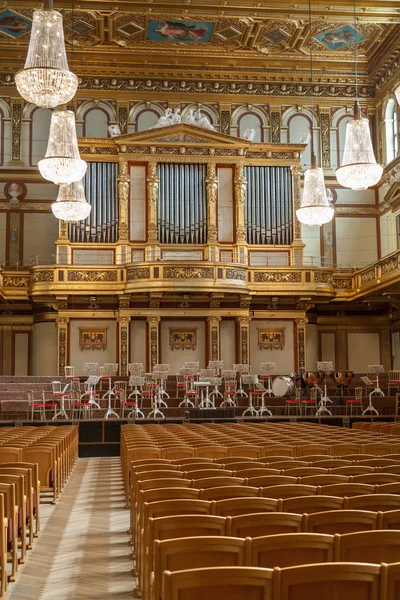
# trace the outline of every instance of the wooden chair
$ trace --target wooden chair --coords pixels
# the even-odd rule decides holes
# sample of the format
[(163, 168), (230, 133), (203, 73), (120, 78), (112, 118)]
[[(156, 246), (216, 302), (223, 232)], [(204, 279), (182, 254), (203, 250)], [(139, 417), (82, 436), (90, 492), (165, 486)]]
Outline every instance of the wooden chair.
[(380, 576), (381, 570), (380, 566), (360, 563), (333, 563), (314, 564), (275, 569), (275, 580), (274, 585), (279, 586), (279, 600), (304, 600), (308, 598), (323, 598), (323, 600), (336, 600), (340, 597), (344, 600), (379, 600), (380, 594)]
[(244, 498), (232, 498), (215, 501), (213, 505), (213, 511), (216, 515), (229, 516), (235, 516), (253, 513), (270, 512), (276, 511), (278, 507), (278, 499), (251, 497), (246, 497)]
[(261, 448), (253, 445), (239, 445), (228, 448), (228, 456), (231, 457), (237, 457), (235, 456), (245, 457), (258, 458), (261, 454)]
[(41, 492), (52, 492), (54, 504), (58, 496), (60, 484), (59, 467), (55, 450), (53, 448), (40, 445), (35, 445), (23, 449), (22, 453), (22, 457), (25, 462), (34, 463), (38, 463), (38, 470)]
[(261, 455), (263, 457), (275, 457), (273, 456), (282, 457), (294, 457), (295, 453), (294, 447), (287, 444), (271, 444), (273, 445), (262, 446), (262, 450)]
[(229, 476), (228, 474), (227, 476), (223, 475), (212, 477), (200, 478), (196, 480), (196, 486), (200, 489), (204, 489), (225, 486), (237, 486), (242, 485), (244, 486), (246, 482), (244, 478)]
[[(396, 562), (388, 565), (386, 569), (387, 574), (387, 578), (386, 595), (382, 600), (395, 600), (399, 597), (400, 589), (400, 562)], [(382, 571), (384, 568), (382, 565), (381, 567)]]
[(12, 569), (9, 578), (10, 581), (15, 581), (18, 565), (18, 507), (16, 498), (15, 487), (14, 483), (4, 483), (0, 482), (0, 495), (2, 495), (4, 500), (4, 521), (7, 525), (7, 534), (8, 536), (6, 549), (11, 552)]
[(277, 485), (292, 484), (296, 484), (299, 478), (290, 476), (282, 475), (263, 475), (265, 476), (252, 477), (248, 479), (247, 484), (257, 487), (265, 487)]
[(162, 541), (158, 540), (154, 541), (154, 568), (152, 582), (152, 590), (151, 599), (160, 600), (165, 596), (162, 589), (162, 574), (166, 571), (172, 572), (209, 567), (238, 567), (245, 566), (246, 540), (241, 538), (218, 536), (208, 536), (206, 537), (191, 537), (170, 539)]
[(359, 454), (361, 451), (361, 445), (345, 442), (341, 443), (335, 443), (331, 445), (331, 452), (332, 456), (339, 457), (342, 459), (345, 455), (352, 454)]
[(366, 494), (373, 494), (375, 491), (375, 486), (370, 484), (360, 483), (350, 483), (341, 483), (326, 485), (321, 486), (317, 493), (342, 497), (349, 497), (361, 495)]
[(27, 470), (31, 472), (31, 479), (33, 490), (33, 510), (32, 514), (35, 522), (35, 527), (33, 533), (34, 537), (38, 537), (40, 530), (40, 485), (38, 465), (37, 463), (18, 462), (18, 463), (11, 462), (9, 463), (0, 463), (0, 469), (7, 468), (18, 470), (18, 469)]
[(184, 471), (184, 476), (191, 479), (196, 480), (200, 480), (210, 478), (229, 477), (233, 477), (233, 471), (228, 471), (224, 469), (219, 469), (217, 468), (213, 469), (203, 469), (188, 471)]
[(280, 469), (269, 468), (265, 467), (258, 467), (253, 468), (249, 467), (243, 468), (236, 468), (234, 464), (235, 469), (234, 474), (239, 477), (252, 478), (275, 475), (280, 475), (281, 471)]
[[(233, 485), (224, 485), (222, 486), (214, 487), (200, 490), (200, 498), (206, 500), (220, 500), (224, 499), (233, 498), (254, 497), (259, 495), (259, 488), (249, 486)], [(196, 480), (196, 485), (198, 482)]]
[(337, 474), (323, 474), (319, 475), (312, 475), (300, 478), (299, 483), (309, 485), (323, 486), (328, 485), (339, 483), (345, 483), (350, 481), (350, 476)]
[(400, 475), (389, 473), (376, 472), (374, 473), (364, 474), (358, 475), (354, 475), (352, 479), (354, 483), (364, 483), (374, 485), (379, 485), (393, 483), (400, 483)]
[(15, 489), (15, 502), (18, 509), (18, 514), (17, 533), (18, 539), (21, 544), (21, 555), (18, 561), (20, 564), (24, 564), (26, 559), (26, 552), (27, 548), (26, 541), (26, 524), (27, 520), (26, 518), (27, 498), (24, 492), (25, 492), (24, 477), (21, 475), (13, 475), (0, 472), (0, 483), (5, 484), (13, 484)]
[(398, 459), (392, 459), (388, 457), (375, 457), (377, 458), (372, 458), (360, 460), (358, 464), (367, 466), (380, 467), (380, 468), (387, 467), (398, 467), (399, 463)]
[[(34, 499), (35, 491), (33, 485), (33, 476), (32, 469), (25, 468), (6, 467), (0, 464), (0, 477), (3, 475), (10, 475), (16, 477), (23, 477), (23, 494), (25, 497), (25, 506), (24, 508), (26, 515), (25, 521), (21, 525), (22, 529), (25, 529), (25, 534), (24, 538), (26, 543), (26, 524), (28, 524), (29, 534), (29, 541), (28, 548), (31, 549), (33, 545), (34, 529), (33, 521), (34, 519)], [(22, 521), (22, 514), (21, 519)]]
[(195, 449), (188, 447), (173, 447), (169, 448), (163, 448), (161, 451), (161, 458), (167, 458), (171, 460), (175, 460), (181, 458), (188, 458), (194, 457), (195, 453)]
[(398, 370), (389, 370), (388, 373), (388, 393), (389, 397), (391, 394), (391, 390), (394, 388), (398, 393), (400, 386), (400, 371)]
[(334, 543), (335, 537), (331, 535), (315, 533), (299, 533), (278, 534), (253, 538), (250, 542), (250, 565), (255, 567), (272, 568), (276, 566), (283, 568), (291, 566), (316, 563), (330, 562), (334, 560)]
[[(284, 468), (286, 467), (277, 466), (276, 467), (274, 463), (278, 463), (284, 462), (284, 463), (289, 465), (294, 461), (296, 461), (293, 465), (293, 466), (297, 465), (297, 460), (292, 457), (280, 456), (267, 456), (265, 457), (260, 458), (257, 460), (267, 466), (271, 466), (273, 468)], [(306, 465), (299, 465), (302, 466), (308, 466)], [(290, 466), (287, 467), (290, 468)]]
[(268, 498), (289, 498), (301, 496), (305, 496), (316, 495), (317, 491), (317, 486), (313, 486), (301, 484), (289, 484), (285, 485), (278, 485), (261, 488), (260, 496)]
[(400, 475), (400, 465), (395, 466), (391, 465), (392, 466), (385, 466), (380, 468), (380, 472), (387, 473), (397, 474)]
[(1, 587), (0, 594), (0, 599), (3, 600), (5, 596), (7, 588), (7, 524), (8, 522), (5, 515), (5, 500), (4, 496), (0, 493), (0, 583)]
[[(307, 462), (294, 459), (286, 458), (279, 457), (279, 461), (266, 463), (272, 468), (282, 470), (299, 467), (307, 466), (310, 464)], [(275, 457), (270, 457), (265, 460), (270, 460)]]
[(380, 527), (383, 529), (395, 529), (400, 530), (400, 509), (395, 509), (397, 510), (393, 510), (385, 511), (380, 513)]
[(298, 513), (305, 513), (309, 514), (317, 512), (332, 510), (338, 510), (344, 508), (344, 502), (343, 498), (325, 495), (319, 495), (315, 496), (303, 496), (286, 498), (281, 501), (280, 510), (287, 512)]
[(344, 508), (353, 509), (379, 511), (384, 511), (400, 509), (400, 496), (392, 494), (372, 494), (368, 495), (361, 495), (347, 498), (345, 504), (347, 504)]
[(268, 600), (272, 600), (273, 576), (273, 570), (248, 567), (215, 567), (173, 572), (165, 571), (163, 580), (164, 600), (179, 600), (183, 598), (190, 598), (190, 600), (203, 600), (208, 597), (220, 600), (243, 600), (243, 598)]
[(228, 535), (239, 537), (258, 537), (268, 535), (287, 533), (294, 533), (302, 531), (303, 521), (303, 516), (299, 514), (280, 512), (264, 512), (262, 513), (256, 513), (227, 517), (227, 529)]
[(379, 443), (368, 443), (363, 445), (363, 452), (375, 455), (376, 456), (381, 456), (389, 454), (393, 451), (393, 447), (392, 444), (386, 443), (381, 443), (377, 442)]
[(205, 457), (214, 459), (227, 457), (228, 452), (228, 448), (221, 446), (205, 446), (196, 449), (196, 456), (201, 457)]
[(171, 462), (176, 465), (182, 470), (187, 470), (192, 469), (192, 470), (211, 467), (214, 468), (224, 468), (223, 464), (216, 463), (213, 459), (205, 457), (191, 457), (187, 458), (177, 459)]
[(356, 510), (339, 510), (325, 511), (311, 514), (306, 516), (305, 525), (305, 530), (310, 532), (331, 534), (340, 533), (338, 534), (370, 530), (376, 529), (378, 521), (378, 514), (376, 511)]
[(283, 474), (288, 476), (299, 477), (305, 477), (309, 476), (314, 475), (328, 474), (329, 472), (327, 468), (316, 467), (310, 466), (305, 467), (298, 467), (287, 469), (285, 469)]
[(326, 445), (322, 444), (305, 444), (296, 446), (296, 457), (301, 458), (301, 457), (313, 454), (328, 455), (330, 454), (330, 447)]
[(381, 562), (390, 563), (397, 562), (400, 557), (400, 531), (386, 530), (377, 530), (373, 531), (368, 531), (358, 532), (341, 535), (337, 550), (337, 555), (335, 560), (345, 562), (364, 562), (380, 564)]

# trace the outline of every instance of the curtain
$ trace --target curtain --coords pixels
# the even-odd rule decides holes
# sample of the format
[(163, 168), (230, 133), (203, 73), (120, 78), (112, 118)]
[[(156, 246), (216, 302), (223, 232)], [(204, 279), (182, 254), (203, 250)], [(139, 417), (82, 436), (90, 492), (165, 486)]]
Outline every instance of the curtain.
[(292, 192), (290, 167), (245, 166), (245, 174), (247, 181), (245, 223), (248, 243), (256, 245), (284, 245), (291, 244), (293, 236)]
[(69, 238), (71, 242), (94, 242), (99, 243), (116, 242), (118, 239), (118, 185), (117, 181), (118, 173), (118, 163), (105, 163), (89, 162), (86, 174), (83, 181), (87, 201), (91, 204), (92, 208), (90, 215), (87, 219), (76, 224), (69, 224)]
[(158, 242), (168, 244), (204, 244), (207, 240), (207, 211), (206, 188), (206, 165), (194, 164), (185, 165), (160, 163), (158, 167), (159, 186), (158, 207)]

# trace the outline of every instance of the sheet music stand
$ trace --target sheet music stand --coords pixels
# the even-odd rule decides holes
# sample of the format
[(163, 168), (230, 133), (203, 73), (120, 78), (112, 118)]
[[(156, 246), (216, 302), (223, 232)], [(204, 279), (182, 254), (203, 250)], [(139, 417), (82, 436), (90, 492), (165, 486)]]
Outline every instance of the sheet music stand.
[(159, 392), (160, 400), (160, 404), (166, 408), (168, 407), (167, 403), (163, 399), (164, 394), (169, 400), (170, 397), (167, 392), (164, 388), (164, 381), (167, 380), (170, 368), (170, 364), (155, 364), (153, 368), (153, 374), (155, 378), (160, 380)]
[(81, 400), (83, 398), (89, 393), (89, 398), (88, 403), (94, 406), (99, 409), (101, 409), (101, 407), (96, 401), (94, 397), (94, 393), (95, 387), (98, 383), (100, 379), (100, 375), (90, 375), (86, 381), (85, 380), (84, 384), (86, 388), (85, 392), (80, 396)]
[(153, 379), (156, 384), (156, 388), (152, 397), (152, 409), (147, 417), (151, 418), (152, 417), (157, 418), (157, 417), (161, 418), (165, 418), (164, 414), (161, 411), (159, 407), (161, 403), (165, 404), (162, 398), (162, 395), (160, 389), (160, 385), (157, 384), (157, 373), (152, 372)]
[[(373, 406), (372, 399), (372, 395), (379, 395), (384, 397), (384, 393), (381, 389), (379, 385), (379, 373), (384, 373), (384, 369), (383, 365), (368, 365), (368, 372), (376, 374), (376, 382), (375, 387), (369, 394), (369, 401), (368, 405), (362, 414), (365, 415), (369, 414), (373, 414), (379, 416), (378, 410)], [(371, 387), (375, 384), (367, 377), (360, 377), (363, 383)]]
[(185, 366), (180, 369), (180, 374), (184, 376), (186, 385), (185, 388), (185, 392), (183, 400), (179, 403), (178, 408), (184, 407), (186, 409), (190, 407), (195, 408), (195, 403), (190, 398), (191, 395), (195, 399), (199, 397), (196, 392), (193, 388), (193, 384), (198, 368), (190, 368)]
[(267, 388), (264, 394), (268, 394), (270, 396), (275, 396), (271, 386), (272, 373), (276, 372), (276, 362), (267, 362), (265, 363), (261, 363), (260, 366), (261, 379), (267, 379), (268, 383)]
[(111, 404), (111, 397), (117, 397), (112, 387), (112, 376), (116, 374), (118, 370), (118, 363), (104, 363), (104, 371), (108, 374), (107, 376), (109, 379), (109, 388), (107, 392), (103, 395), (103, 399), (108, 398), (108, 407), (104, 418), (107, 419), (112, 415), (119, 419), (119, 415), (112, 409)]
[(220, 376), (221, 372), (223, 368), (223, 361), (209, 361), (207, 368), (210, 369), (212, 369), (216, 371), (216, 376)]
[(317, 383), (314, 387), (315, 387), (319, 390), (321, 395), (320, 400), (316, 414), (317, 417), (321, 416), (325, 414), (332, 416), (332, 412), (327, 408), (327, 403), (333, 403), (327, 395), (327, 391), (326, 378), (327, 373), (333, 371), (333, 361), (318, 361), (317, 364), (317, 371), (324, 371), (324, 392)]
[(248, 375), (249, 373), (250, 368), (248, 364), (244, 364), (240, 363), (242, 364), (233, 364), (233, 370), (235, 370), (237, 374), (238, 372), (239, 374), (239, 387), (237, 390), (236, 395), (236, 399), (238, 395), (245, 396), (247, 399), (248, 395), (244, 390), (242, 386), (242, 379), (243, 375)]

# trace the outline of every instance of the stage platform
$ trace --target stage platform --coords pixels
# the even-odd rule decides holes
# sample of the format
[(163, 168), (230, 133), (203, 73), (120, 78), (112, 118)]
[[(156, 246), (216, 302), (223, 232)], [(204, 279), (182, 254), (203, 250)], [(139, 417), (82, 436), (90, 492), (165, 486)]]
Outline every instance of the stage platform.
[(193, 409), (193, 415), (184, 414), (162, 419), (138, 419), (138, 421), (117, 419), (93, 419), (74, 421), (70, 420), (22, 421), (0, 421), (0, 427), (8, 426), (31, 426), (54, 425), (58, 426), (67, 424), (79, 426), (79, 457), (108, 456), (120, 456), (120, 429), (122, 425), (135, 423), (141, 425), (151, 423), (157, 423), (161, 425), (168, 423), (208, 423), (212, 422), (221, 423), (228, 422), (232, 423), (255, 422), (312, 422), (326, 425), (351, 428), (353, 423), (358, 421), (371, 422), (394, 422), (398, 420), (393, 416), (383, 415), (371, 417), (367, 416), (341, 416), (337, 415), (320, 417), (308, 416), (290, 416), (278, 415), (271, 417), (237, 417), (232, 415), (232, 411), (223, 409), (207, 410)]

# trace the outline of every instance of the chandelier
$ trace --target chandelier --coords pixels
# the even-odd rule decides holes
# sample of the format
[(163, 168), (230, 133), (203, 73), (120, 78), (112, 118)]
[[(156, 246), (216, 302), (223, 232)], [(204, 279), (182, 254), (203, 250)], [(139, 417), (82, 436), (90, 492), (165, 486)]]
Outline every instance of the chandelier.
[(300, 208), (296, 210), (296, 215), (299, 221), (304, 224), (310, 226), (320, 226), (330, 222), (334, 215), (334, 209), (330, 205), (327, 197), (324, 179), (323, 169), (316, 166), (316, 157), (313, 152), (311, 160), (311, 168), (306, 170), (304, 176), (304, 184), (302, 201)]
[(73, 111), (60, 111), (52, 112), (49, 139), (46, 154), (44, 159), (40, 160), (38, 164), (41, 175), (46, 179), (51, 181), (58, 185), (75, 182), (81, 180), (86, 173), (87, 163), (80, 158), (75, 125), (75, 117)]
[[(311, 160), (311, 168), (307, 169), (304, 174), (304, 181), (302, 201), (300, 208), (296, 210), (296, 216), (301, 223), (310, 226), (321, 226), (331, 221), (334, 214), (334, 210), (330, 205), (328, 201), (325, 186), (323, 168), (317, 167), (316, 156), (312, 151)], [(310, 42), (310, 66), (311, 94), (313, 89), (313, 66), (311, 40)], [(309, 25), (311, 31), (311, 0), (309, 0)], [(311, 120), (311, 143), (313, 140), (313, 120)], [(312, 111), (313, 109), (313, 95), (312, 97)], [(312, 114), (311, 119), (314, 119)]]
[(56, 202), (51, 205), (52, 211), (55, 217), (66, 222), (77, 222), (87, 218), (91, 211), (91, 206), (86, 199), (82, 181), (81, 179), (80, 181), (68, 184), (64, 184), (60, 185), (58, 196)]
[(76, 75), (69, 71), (64, 41), (63, 24), (62, 16), (59, 12), (52, 9), (52, 0), (45, 0), (45, 10), (35, 10), (33, 14), (33, 21), (29, 47), (24, 69), (16, 74), (15, 78), (16, 86), (21, 96), (27, 101), (44, 108), (52, 108), (69, 102), (75, 95), (78, 85), (78, 79)]
[[(347, 123), (344, 149), (342, 163), (340, 167), (336, 170), (336, 176), (338, 181), (341, 186), (355, 190), (364, 190), (378, 183), (381, 178), (383, 171), (383, 167), (376, 162), (371, 137), (368, 119), (362, 118), (358, 98), (358, 79), (357, 75), (358, 61), (358, 47), (356, 42), (355, 47), (355, 82), (356, 96), (354, 112), (354, 118)], [(356, 0), (354, 0), (354, 26), (356, 26)]]

